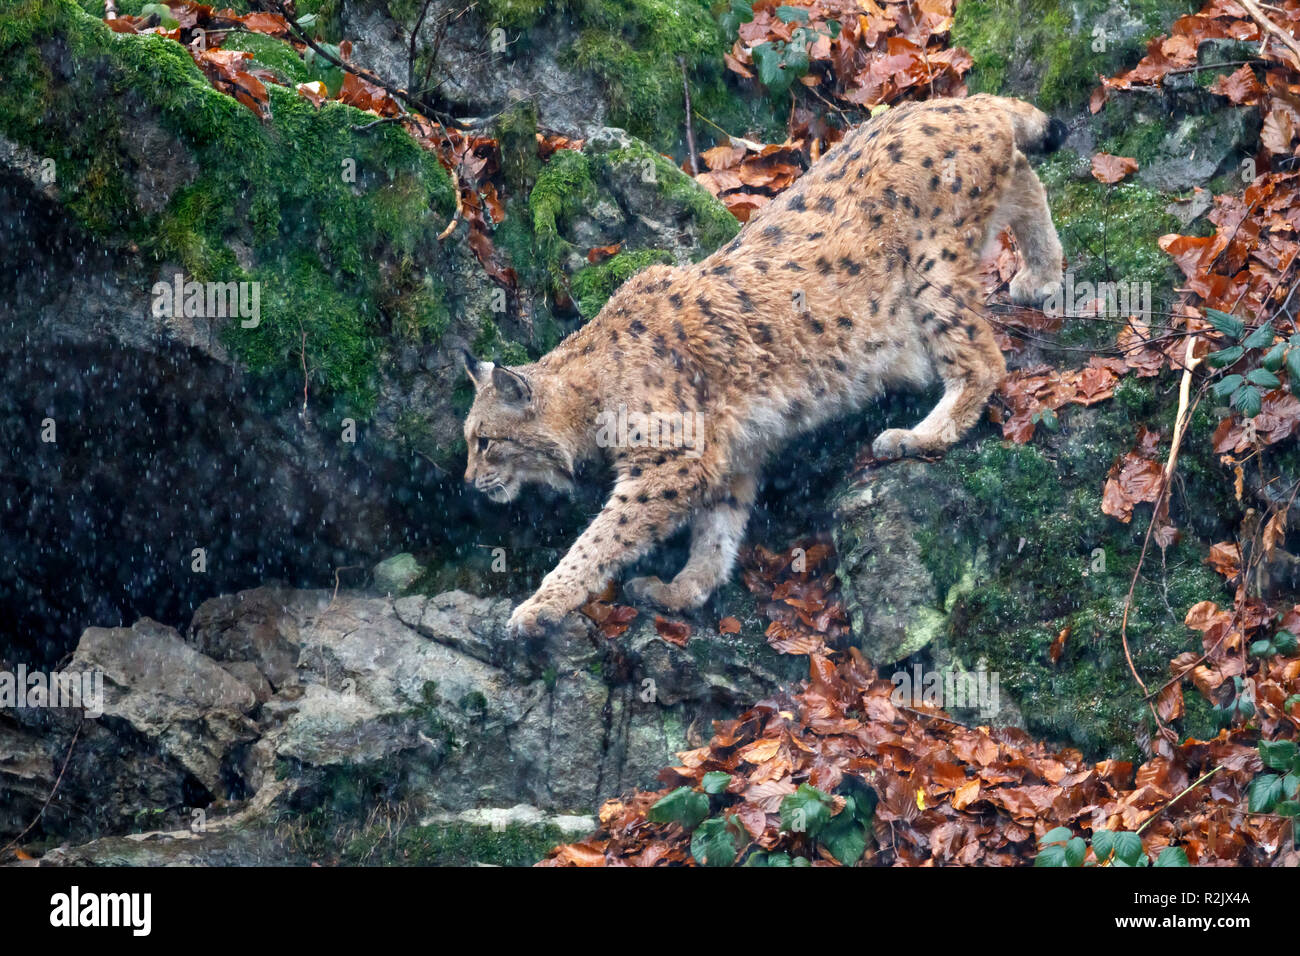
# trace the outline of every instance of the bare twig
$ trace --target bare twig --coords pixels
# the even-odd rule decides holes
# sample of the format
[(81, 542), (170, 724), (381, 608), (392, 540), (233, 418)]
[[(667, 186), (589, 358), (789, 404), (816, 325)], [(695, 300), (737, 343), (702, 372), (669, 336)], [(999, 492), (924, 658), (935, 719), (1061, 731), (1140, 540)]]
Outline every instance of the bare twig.
[(284, 17), (295, 40), (307, 46), (326, 62), (384, 90), (391, 96), (414, 107), (420, 112), (435, 117), (445, 126), (462, 127), (458, 120), (426, 100), (403, 88), (394, 86), (370, 71), (345, 61), (331, 53), (299, 26), (283, 0), (265, 0), (253, 6), (265, 6)]
[(1139, 577), (1154, 531), (1162, 516), (1179, 450), (1189, 415), (1190, 387), (1192, 372), (1199, 361), (1193, 354), (1196, 341), (1194, 336), (1187, 341), (1179, 402), (1169, 460), (1162, 475), (1160, 486), (1141, 551), (1133, 574), (1125, 601), (1121, 622), (1121, 640), (1127, 664), (1147, 703), (1157, 727), (1163, 735), (1167, 731), (1157, 712), (1156, 703), (1150, 699), (1149, 689), (1138, 673), (1132, 657), (1127, 635), (1127, 626)]
[(1222, 769), (1222, 765), (1218, 765), (1203, 775), (1166, 803), (1151, 813), (1134, 832), (1139, 835), (1159, 815), (1191, 791)]
[(21, 839), (36, 826), (56, 794), (64, 776), (84, 722), (84, 717), (78, 724), (67, 750), (63, 764), (50, 792), (36, 815), (24, 830), (17, 835), (0, 849), (1, 854), (16, 846)]
[(452, 219), (443, 231), (437, 236), (437, 240), (440, 242), (449, 236), (457, 227), (464, 212), (463, 202), (457, 170), (458, 162), (449, 169), (456, 201), (455, 212)]
[(414, 69), (415, 71), (416, 50), (418, 36), (433, 0), (424, 0), (414, 25), (410, 32), (408, 48), (407, 81), (408, 88), (414, 88), (415, 84)]
[(1280, 27), (1266, 15), (1255, 0), (1237, 0), (1240, 4), (1255, 21), (1263, 31), (1280, 41), (1290, 51), (1292, 58), (1292, 65), (1300, 71), (1300, 45), (1292, 35)]
[(682, 75), (684, 99), (685, 123), (685, 131), (690, 173), (695, 176), (699, 173), (692, 119), (692, 108), (685, 57), (679, 57), (678, 60)]

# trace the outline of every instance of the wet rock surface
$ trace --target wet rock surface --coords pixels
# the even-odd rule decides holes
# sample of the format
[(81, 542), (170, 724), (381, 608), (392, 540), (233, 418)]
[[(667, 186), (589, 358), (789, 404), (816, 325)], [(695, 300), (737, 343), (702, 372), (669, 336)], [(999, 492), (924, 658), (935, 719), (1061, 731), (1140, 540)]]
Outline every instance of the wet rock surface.
[[(659, 768), (709, 733), (710, 721), (776, 689), (802, 664), (749, 642), (700, 634), (683, 649), (662, 641), (646, 614), (617, 643), (603, 637), (582, 617), (571, 618), (562, 631), (539, 643), (519, 644), (505, 634), (511, 602), (457, 592), (400, 598), (266, 587), (210, 600), (200, 607), (185, 634), (145, 619), (130, 628), (87, 629), (68, 668), (104, 672), (103, 716), (80, 722), (72, 712), (17, 711), (19, 722), (0, 722), (0, 791), (11, 831), (52, 785), (72, 739), (68, 770), (44, 819), (46, 850), (71, 836), (48, 862), (251, 861), (300, 861), (285, 842), (248, 838), (248, 832), (270, 833), (286, 809), (301, 817), (329, 807), (334, 827), (347, 818), (338, 806), (360, 786), (368, 805), (393, 805), (451, 827), (466, 813), (488, 828), (538, 824), (539, 815), (587, 814), (605, 798), (652, 783)], [(90, 801), (116, 806), (89, 825), (77, 812)], [(518, 804), (531, 811), (495, 818)]]

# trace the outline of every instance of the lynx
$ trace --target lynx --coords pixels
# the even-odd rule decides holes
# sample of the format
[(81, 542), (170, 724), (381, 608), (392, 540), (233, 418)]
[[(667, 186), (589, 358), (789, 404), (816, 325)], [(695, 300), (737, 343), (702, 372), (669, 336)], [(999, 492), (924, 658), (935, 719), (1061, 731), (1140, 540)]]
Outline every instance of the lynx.
[(604, 455), (616, 472), (611, 498), (532, 596), (516, 608), (509, 623), (514, 635), (535, 635), (581, 605), (617, 572), (689, 522), (689, 559), (671, 582), (644, 576), (624, 583), (630, 599), (675, 611), (699, 607), (731, 572), (764, 461), (794, 435), (862, 407), (887, 388), (923, 386), (939, 378), (944, 388), (941, 400), (917, 426), (882, 432), (871, 445), (876, 459), (942, 452), (970, 430), (1005, 372), (1004, 358), (982, 313), (980, 258), (1005, 226), (1011, 227), (1024, 261), (1009, 290), (1016, 303), (1037, 303), (1060, 289), (1063, 255), (1042, 187), (1025, 154), (1055, 150), (1064, 138), (1065, 126), (1019, 100), (980, 95), (899, 106), (854, 129), (724, 247), (687, 269), (655, 265), (626, 282), (594, 319), (533, 365), (499, 367), (463, 354), (477, 394), (463, 427), (469, 450), (465, 480), (496, 502), (509, 502), (530, 482), (570, 491), (578, 463)]

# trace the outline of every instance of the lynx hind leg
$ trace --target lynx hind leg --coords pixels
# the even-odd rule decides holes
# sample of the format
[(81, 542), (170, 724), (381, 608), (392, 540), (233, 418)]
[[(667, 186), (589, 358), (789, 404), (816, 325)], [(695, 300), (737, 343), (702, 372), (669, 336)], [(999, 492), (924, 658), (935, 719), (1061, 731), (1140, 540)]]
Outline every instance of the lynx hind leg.
[(732, 570), (755, 496), (756, 482), (753, 476), (745, 475), (732, 479), (726, 496), (700, 509), (693, 519), (690, 550), (687, 562), (671, 582), (666, 583), (656, 577), (633, 578), (625, 583), (624, 590), (634, 601), (651, 603), (674, 612), (702, 606), (717, 588), (726, 581)]
[(972, 306), (953, 306), (947, 314), (939, 314), (927, 323), (935, 328), (930, 345), (944, 385), (944, 393), (940, 401), (918, 425), (911, 429), (890, 429), (880, 434), (872, 444), (874, 458), (887, 460), (916, 454), (935, 454), (945, 450), (960, 440), (978, 420), (990, 395), (1005, 375), (1005, 360), (988, 324)]
[(1062, 247), (1051, 218), (1045, 190), (1024, 154), (1017, 150), (1014, 154), (1012, 169), (1002, 195), (1002, 203), (996, 215), (996, 221), (1010, 225), (1023, 256), (1024, 265), (1010, 283), (1010, 296), (1019, 305), (1038, 305), (1060, 290), (1062, 279)]

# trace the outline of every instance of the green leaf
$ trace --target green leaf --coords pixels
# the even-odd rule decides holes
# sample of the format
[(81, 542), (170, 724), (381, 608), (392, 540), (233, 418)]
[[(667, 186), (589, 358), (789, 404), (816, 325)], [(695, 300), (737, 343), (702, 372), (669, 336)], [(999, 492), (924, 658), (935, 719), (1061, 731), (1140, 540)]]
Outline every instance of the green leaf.
[(856, 805), (853, 796), (846, 796), (844, 808), (824, 828), (817, 839), (842, 865), (851, 866), (860, 859), (869, 843), (869, 833), (858, 817)]
[(795, 793), (787, 795), (783, 800), (780, 807), (781, 826), (784, 831), (792, 833), (804, 832), (815, 838), (831, 819), (830, 800), (828, 796), (817, 789), (807, 784), (801, 784)]
[(1300, 771), (1293, 770), (1285, 775), (1282, 780), (1282, 786), (1283, 796), (1289, 800), (1296, 798), (1300, 793)]
[(1189, 867), (1190, 863), (1185, 851), (1180, 847), (1168, 846), (1159, 855), (1156, 860), (1154, 866), (1159, 867)]
[(1261, 364), (1270, 371), (1275, 372), (1279, 371), (1282, 366), (1287, 348), (1286, 343), (1279, 343), (1261, 358)]
[(1092, 839), (1092, 847), (1098, 863), (1105, 863), (1114, 854), (1116, 833), (1108, 830), (1099, 830), (1094, 832)]
[(1246, 374), (1246, 379), (1253, 384), (1269, 390), (1279, 387), (1281, 383), (1280, 379), (1271, 372), (1263, 368), (1257, 368), (1250, 371)]
[(1259, 349), (1271, 347), (1275, 334), (1271, 321), (1263, 324), (1249, 335), (1242, 344), (1247, 349)]
[(732, 775), (722, 771), (714, 771), (704, 774), (701, 783), (702, 788), (706, 794), (715, 795), (723, 793), (732, 780)]
[(295, 22), (304, 32), (309, 32), (315, 25), (317, 21), (317, 15), (313, 13), (308, 13), (298, 18)]
[(1205, 317), (1215, 329), (1234, 340), (1239, 340), (1245, 332), (1245, 323), (1240, 319), (1216, 309), (1205, 309)]
[(1065, 847), (1058, 843), (1046, 847), (1036, 856), (1033, 865), (1037, 867), (1065, 867), (1069, 865), (1067, 860)]
[(1225, 367), (1235, 362), (1244, 355), (1245, 349), (1241, 346), (1234, 346), (1229, 348), (1211, 353), (1207, 356), (1207, 360), (1210, 365), (1217, 368)]
[(155, 14), (159, 17), (159, 25), (165, 29), (170, 30), (179, 27), (179, 22), (174, 16), (170, 7), (162, 3), (145, 3), (140, 10), (140, 16), (145, 17)]
[(720, 25), (729, 38), (734, 39), (741, 23), (747, 23), (752, 21), (754, 17), (751, 0), (732, 0), (730, 10), (720, 17)]
[(803, 22), (809, 20), (809, 12), (806, 8), (787, 6), (776, 7), (775, 13), (778, 18), (785, 23), (793, 22), (797, 20)]
[(688, 830), (694, 829), (708, 816), (710, 809), (707, 796), (688, 787), (680, 787), (666, 795), (654, 804), (647, 813), (647, 819), (653, 822), (670, 823), (678, 823)]
[(1038, 841), (1038, 846), (1041, 848), (1054, 843), (1064, 843), (1073, 837), (1073, 833), (1071, 829), (1067, 827), (1057, 827), (1044, 834)]
[(1136, 866), (1144, 856), (1144, 851), (1141, 838), (1138, 834), (1128, 831), (1116, 832), (1115, 839), (1115, 850), (1117, 858), (1130, 866)]
[(772, 92), (781, 92), (788, 88), (795, 77), (782, 69), (784, 61), (781, 49), (774, 43), (769, 41), (758, 45), (750, 52), (758, 72), (758, 79)]
[(1227, 376), (1215, 383), (1212, 388), (1212, 392), (1216, 398), (1222, 400), (1228, 398), (1244, 381), (1244, 376), (1237, 374), (1233, 374)]
[(1268, 656), (1276, 652), (1273, 643), (1267, 639), (1261, 639), (1253, 642), (1250, 646), (1250, 654), (1254, 656), (1261, 657)]
[(1300, 394), (1300, 346), (1292, 346), (1288, 351), (1286, 357), (1286, 365), (1289, 382), (1293, 393)]
[(739, 845), (734, 823), (722, 818), (712, 818), (700, 823), (693, 833), (691, 841), (691, 854), (697, 862), (707, 866), (729, 866), (733, 864), (739, 851)]
[(1266, 774), (1258, 777), (1251, 783), (1248, 789), (1248, 805), (1250, 812), (1269, 813), (1282, 795), (1282, 779), (1276, 775)]
[(1231, 404), (1236, 407), (1244, 418), (1251, 418), (1259, 414), (1262, 407), (1262, 396), (1258, 389), (1252, 385), (1244, 385), (1233, 394)]
[(1050, 431), (1056, 432), (1060, 426), (1058, 417), (1056, 412), (1049, 407), (1045, 406), (1034, 413), (1031, 417), (1031, 421), (1036, 424), (1040, 424)]
[(1087, 844), (1081, 837), (1075, 837), (1068, 842), (1065, 846), (1065, 854), (1067, 865), (1071, 867), (1081, 867), (1087, 852)]
[(1280, 801), (1274, 808), (1275, 812), (1282, 816), (1291, 817), (1300, 817), (1300, 801), (1290, 800)]
[[(313, 72), (314, 78), (324, 83), (331, 99), (337, 97), (341, 89), (344, 79), (344, 72), (322, 56), (318, 55), (315, 49), (309, 47), (304, 53), (304, 61)], [(318, 44), (322, 49), (336, 60), (342, 61), (343, 57), (337, 45), (323, 42)]]
[(1294, 741), (1284, 740), (1275, 742), (1261, 741), (1258, 748), (1263, 764), (1271, 769), (1284, 770), (1289, 770), (1297, 754), (1297, 745)]
[(1295, 652), (1300, 646), (1300, 642), (1294, 634), (1287, 630), (1280, 630), (1273, 636), (1273, 642), (1278, 651), (1284, 654), (1289, 655)]

